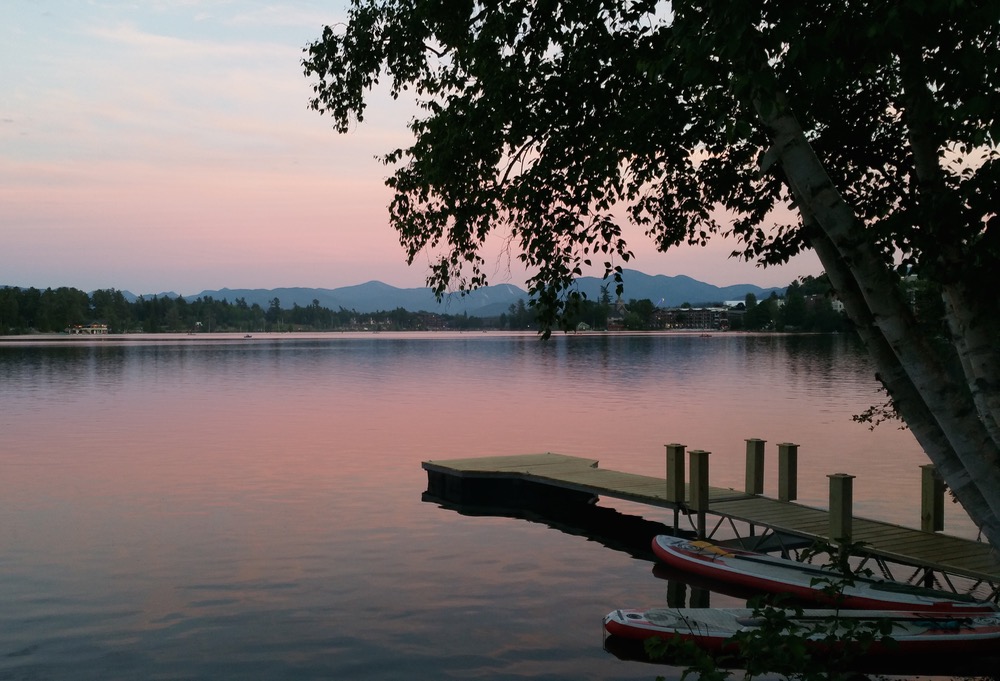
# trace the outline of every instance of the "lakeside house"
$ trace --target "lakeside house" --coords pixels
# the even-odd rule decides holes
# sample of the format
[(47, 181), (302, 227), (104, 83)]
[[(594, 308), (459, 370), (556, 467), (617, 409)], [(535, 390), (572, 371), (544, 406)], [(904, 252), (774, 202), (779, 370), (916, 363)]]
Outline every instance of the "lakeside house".
[(108, 328), (107, 324), (97, 323), (90, 323), (92, 324), (70, 326), (65, 329), (66, 333), (78, 335), (103, 335), (108, 334)]

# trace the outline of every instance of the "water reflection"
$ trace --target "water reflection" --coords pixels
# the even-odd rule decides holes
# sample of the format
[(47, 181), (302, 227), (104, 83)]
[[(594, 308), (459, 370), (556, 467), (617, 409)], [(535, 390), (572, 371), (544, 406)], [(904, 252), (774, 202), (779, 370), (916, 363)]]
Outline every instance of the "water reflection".
[[(665, 584), (650, 575), (650, 564), (599, 539), (509, 517), (466, 516), (420, 501), (427, 484), (421, 460), (548, 451), (598, 458), (604, 467), (661, 476), (666, 441), (712, 451), (715, 484), (742, 486), (744, 437), (767, 438), (771, 468), (775, 442), (800, 443), (800, 496), (825, 505), (826, 474), (841, 468), (858, 476), (855, 498), (861, 511), (915, 525), (921, 454), (908, 434), (890, 429), (872, 434), (849, 419), (871, 403), (875, 384), (864, 355), (846, 338), (796, 339), (766, 336), (562, 335), (543, 345), (532, 334), (333, 334), (311, 337), (133, 339), (117, 342), (0, 343), (0, 546), (0, 676), (75, 679), (153, 678), (637, 678), (647, 674), (601, 650), (600, 618), (616, 605), (663, 602)], [(666, 523), (665, 515), (615, 505), (623, 512)], [(913, 491), (897, 484), (912, 474)]]

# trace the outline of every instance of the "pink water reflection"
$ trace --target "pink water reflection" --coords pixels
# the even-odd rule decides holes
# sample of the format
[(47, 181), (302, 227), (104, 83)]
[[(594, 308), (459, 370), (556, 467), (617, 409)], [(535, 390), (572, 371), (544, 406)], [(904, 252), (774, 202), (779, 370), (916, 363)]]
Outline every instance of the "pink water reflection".
[[(0, 597), (15, 605), (3, 621), (27, 649), (41, 638), (51, 652), (44, 662), (57, 672), (79, 655), (135, 655), (134, 670), (157, 664), (180, 675), (214, 671), (213, 659), (237, 660), (232, 673), (264, 668), (278, 658), (305, 678), (363, 670), (368, 678), (394, 678), (416, 669), (435, 670), (442, 677), (528, 678), (560, 673), (578, 678), (635, 678), (635, 672), (598, 650), (600, 617), (613, 606), (662, 598), (663, 583), (651, 577), (649, 565), (573, 536), (508, 518), (466, 517), (419, 500), (426, 483), (421, 460), (548, 451), (597, 458), (603, 467), (661, 475), (665, 442), (712, 451), (713, 485), (742, 487), (745, 437), (768, 439), (767, 492), (774, 493), (777, 442), (799, 443), (800, 498), (824, 507), (829, 472), (853, 473), (858, 513), (911, 525), (918, 523), (920, 451), (909, 434), (886, 425), (872, 433), (849, 418), (878, 400), (871, 368), (847, 339), (800, 340), (765, 336), (559, 337), (543, 345), (532, 335), (376, 335), (237, 339), (66, 343), (42, 347), (0, 344), (0, 467), (0, 542), (5, 548)], [(969, 534), (972, 526), (949, 508), (948, 529)], [(570, 624), (552, 629), (553, 608)], [(73, 645), (51, 641), (52, 629)], [(662, 511), (628, 509), (655, 517)]]
[[(857, 352), (789, 351), (787, 338), (729, 336), (665, 338), (560, 338), (543, 346), (532, 335), (489, 339), (475, 334), (443, 340), (436, 336), (339, 338), (335, 341), (242, 345), (106, 348), (79, 360), (48, 360), (4, 382), (4, 428), (13, 494), (29, 505), (50, 498), (53, 478), (68, 481), (57, 498), (102, 506), (138, 499), (164, 498), (164, 512), (186, 514), (194, 501), (214, 498), (209, 504), (252, 506), (319, 493), (349, 479), (353, 488), (376, 492), (419, 488), (421, 459), (552, 451), (600, 459), (602, 467), (662, 475), (664, 443), (677, 442), (712, 452), (713, 485), (742, 487), (745, 437), (768, 440), (766, 492), (775, 492), (776, 443), (800, 444), (800, 497), (804, 503), (825, 505), (828, 473), (854, 473), (856, 504), (876, 517), (912, 525), (918, 523), (919, 466), (927, 461), (909, 433), (886, 424), (872, 432), (850, 418), (879, 399), (869, 366)], [(950, 518), (953, 529), (965, 530), (960, 517)]]

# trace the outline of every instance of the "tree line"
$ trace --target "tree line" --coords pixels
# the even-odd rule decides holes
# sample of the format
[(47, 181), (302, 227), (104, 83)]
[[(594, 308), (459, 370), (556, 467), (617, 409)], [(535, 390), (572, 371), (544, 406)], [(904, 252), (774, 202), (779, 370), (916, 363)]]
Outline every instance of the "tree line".
[[(368, 313), (345, 309), (330, 310), (314, 299), (310, 305), (284, 307), (276, 296), (265, 307), (238, 297), (235, 301), (204, 296), (190, 301), (182, 297), (142, 297), (130, 302), (119, 289), (101, 289), (89, 293), (70, 287), (40, 289), (4, 287), (0, 289), (0, 334), (59, 333), (76, 326), (98, 323), (107, 325), (109, 333), (333, 331), (356, 330), (539, 330), (538, 312), (531, 303), (520, 300), (499, 316), (479, 317), (465, 313), (456, 315), (409, 311), (402, 308)], [(844, 316), (832, 310), (829, 289), (824, 277), (806, 277), (789, 285), (784, 299), (774, 295), (760, 302), (750, 293), (743, 304), (727, 311), (713, 327), (738, 330), (813, 331), (827, 332), (845, 330)], [(579, 300), (565, 320), (565, 330), (616, 329), (635, 331), (661, 330), (668, 328), (706, 328), (695, 323), (689, 303), (672, 311), (659, 308), (647, 299), (612, 302), (608, 287), (603, 287), (598, 300)], [(705, 303), (721, 307), (723, 303)]]
[(402, 309), (365, 313), (344, 309), (333, 310), (321, 306), (315, 298), (309, 306), (294, 304), (289, 308), (283, 307), (278, 298), (273, 298), (266, 307), (238, 298), (233, 302), (208, 296), (189, 301), (182, 297), (142, 297), (130, 302), (119, 289), (103, 289), (89, 293), (70, 287), (48, 288), (44, 290), (33, 288), (3, 287), (0, 291), (0, 334), (59, 333), (76, 326), (98, 323), (106, 324), (110, 333), (209, 332), (268, 332), (291, 331), (467, 329), (481, 328), (486, 323), (482, 319), (465, 315), (451, 315), (409, 311)]
[[(830, 333), (850, 330), (851, 324), (836, 303), (825, 275), (803, 277), (790, 283), (782, 297), (774, 293), (761, 301), (752, 293), (747, 294), (743, 302), (734, 306), (718, 301), (693, 304), (686, 302), (675, 308), (660, 308), (649, 299), (630, 299), (627, 303), (611, 302), (609, 286), (602, 287), (598, 301), (578, 300), (567, 309), (562, 326), (568, 330), (582, 328), (645, 331), (677, 329), (708, 329), (723, 330)], [(517, 315), (511, 309), (512, 319), (523, 319), (523, 310)], [(539, 320), (532, 317), (533, 328), (538, 328)]]

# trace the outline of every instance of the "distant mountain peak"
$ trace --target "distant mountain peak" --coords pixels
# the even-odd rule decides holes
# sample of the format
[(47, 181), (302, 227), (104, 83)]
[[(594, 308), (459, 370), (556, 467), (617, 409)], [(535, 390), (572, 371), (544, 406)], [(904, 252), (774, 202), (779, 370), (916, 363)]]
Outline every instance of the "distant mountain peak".
[[(363, 313), (392, 310), (402, 308), (412, 312), (426, 311), (447, 314), (467, 314), (484, 317), (499, 316), (521, 300), (528, 302), (528, 292), (512, 284), (503, 283), (468, 292), (451, 292), (438, 301), (430, 288), (397, 288), (376, 279), (359, 284), (331, 289), (325, 288), (290, 287), (267, 289), (222, 288), (183, 297), (187, 300), (210, 297), (217, 300), (227, 299), (230, 303), (241, 298), (251, 305), (257, 304), (266, 309), (274, 298), (278, 298), (283, 308), (311, 306), (315, 299), (320, 306), (335, 310), (342, 308)], [(785, 288), (764, 288), (749, 284), (720, 287), (702, 282), (685, 275), (649, 275), (636, 270), (625, 269), (622, 273), (624, 288), (622, 299), (626, 301), (648, 299), (663, 307), (676, 307), (686, 302), (693, 304), (742, 299), (750, 292), (759, 298), (768, 297), (773, 290), (781, 294)], [(600, 296), (602, 287), (614, 282), (596, 277), (580, 277), (574, 288), (596, 302)], [(154, 294), (158, 297), (179, 297), (175, 292)], [(123, 292), (126, 297), (135, 300), (137, 296)]]

